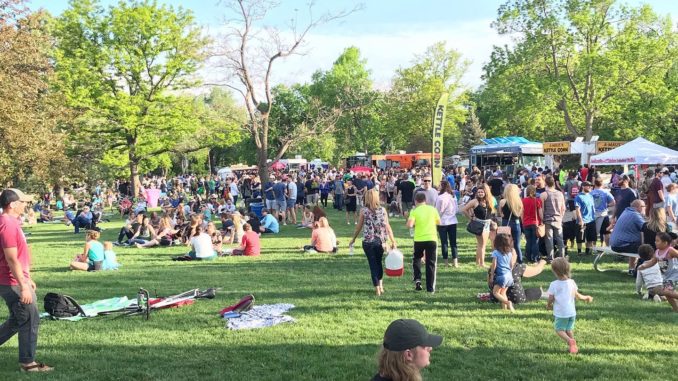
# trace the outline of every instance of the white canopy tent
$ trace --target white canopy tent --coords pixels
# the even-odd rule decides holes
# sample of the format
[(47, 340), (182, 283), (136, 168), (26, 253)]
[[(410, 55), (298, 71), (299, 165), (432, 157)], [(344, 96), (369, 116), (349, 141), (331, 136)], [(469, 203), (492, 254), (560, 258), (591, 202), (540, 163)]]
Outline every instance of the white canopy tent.
[(639, 137), (634, 140), (607, 152), (597, 155), (591, 157), (590, 164), (595, 165), (628, 165), (645, 164), (649, 165), (656, 164), (678, 164), (678, 151), (667, 148), (651, 142), (641, 137)]

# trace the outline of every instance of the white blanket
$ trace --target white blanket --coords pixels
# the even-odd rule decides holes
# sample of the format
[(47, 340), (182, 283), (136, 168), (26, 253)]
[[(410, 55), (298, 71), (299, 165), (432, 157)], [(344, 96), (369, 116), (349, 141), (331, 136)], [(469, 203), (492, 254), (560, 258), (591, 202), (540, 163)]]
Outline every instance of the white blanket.
[(273, 304), (271, 305), (261, 305), (253, 307), (251, 310), (242, 313), (240, 317), (236, 318), (226, 318), (228, 321), (226, 327), (232, 330), (249, 329), (261, 328), (273, 326), (286, 322), (294, 322), (293, 318), (283, 314), (286, 312), (295, 307), (293, 304)]

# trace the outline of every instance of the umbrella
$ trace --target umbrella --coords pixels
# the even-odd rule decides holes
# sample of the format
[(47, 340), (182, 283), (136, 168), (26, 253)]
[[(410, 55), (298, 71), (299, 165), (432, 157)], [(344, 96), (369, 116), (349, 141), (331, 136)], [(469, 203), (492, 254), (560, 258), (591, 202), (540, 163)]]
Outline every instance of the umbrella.
[(286, 166), (285, 164), (279, 161), (275, 161), (271, 166), (271, 168), (277, 171), (280, 170), (284, 169)]
[(355, 173), (372, 173), (372, 168), (364, 166), (355, 166), (351, 168), (351, 171)]

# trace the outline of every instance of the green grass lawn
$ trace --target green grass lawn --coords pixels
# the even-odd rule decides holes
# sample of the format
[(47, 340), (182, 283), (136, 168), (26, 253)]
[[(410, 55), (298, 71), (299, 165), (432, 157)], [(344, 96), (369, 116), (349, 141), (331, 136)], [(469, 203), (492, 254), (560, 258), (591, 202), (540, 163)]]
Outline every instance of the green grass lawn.
[[(594, 296), (593, 304), (578, 303), (578, 318), (575, 333), (581, 351), (576, 357), (566, 353), (566, 345), (553, 334), (551, 312), (546, 310), (544, 301), (518, 306), (515, 314), (505, 313), (495, 304), (476, 302), (476, 293), (485, 291), (485, 273), (474, 266), (475, 240), (459, 225), (461, 268), (438, 267), (438, 291), (433, 295), (414, 291), (411, 282), (412, 267), (406, 265), (406, 276), (384, 279), (385, 295), (376, 298), (372, 287), (367, 262), (357, 243), (355, 256), (349, 256), (347, 246), (354, 227), (346, 225), (341, 215), (330, 210), (330, 219), (342, 247), (338, 255), (303, 255), (298, 249), (309, 241), (310, 231), (282, 225), (280, 235), (262, 237), (263, 254), (258, 258), (227, 257), (211, 262), (172, 262), (169, 257), (186, 251), (182, 247), (142, 249), (115, 248), (123, 267), (119, 271), (90, 273), (68, 271), (68, 263), (82, 247), (85, 237), (62, 225), (40, 225), (27, 229), (33, 252), (33, 276), (38, 286), (39, 307), (46, 292), (66, 293), (82, 303), (115, 296), (134, 297), (139, 286), (166, 296), (192, 288), (217, 286), (223, 289), (214, 300), (201, 300), (190, 306), (153, 313), (149, 322), (137, 317), (117, 319), (98, 317), (77, 322), (42, 321), (37, 358), (57, 368), (51, 375), (27, 375), (18, 373), (16, 337), (0, 348), (0, 380), (31, 379), (90, 380), (368, 380), (376, 371), (376, 357), (384, 330), (396, 318), (417, 318), (431, 331), (445, 336), (442, 346), (432, 352), (431, 366), (424, 371), (424, 380), (560, 380), (575, 379), (676, 380), (674, 365), (678, 352), (677, 317), (666, 303), (658, 304), (637, 299), (632, 278), (617, 271), (595, 273), (589, 257), (573, 265), (573, 276), (583, 293)], [(217, 311), (249, 293), (255, 294), (257, 304), (291, 303), (297, 306), (289, 313), (297, 322), (259, 330), (229, 331)], [(412, 242), (401, 218), (391, 221), (401, 250), (411, 262)], [(538, 277), (524, 281), (525, 287), (547, 286), (554, 278), (548, 269)], [(121, 224), (119, 220), (104, 225), (104, 240), (114, 240)], [(0, 306), (0, 322), (7, 317), (7, 308)], [(609, 264), (623, 270), (624, 263)]]

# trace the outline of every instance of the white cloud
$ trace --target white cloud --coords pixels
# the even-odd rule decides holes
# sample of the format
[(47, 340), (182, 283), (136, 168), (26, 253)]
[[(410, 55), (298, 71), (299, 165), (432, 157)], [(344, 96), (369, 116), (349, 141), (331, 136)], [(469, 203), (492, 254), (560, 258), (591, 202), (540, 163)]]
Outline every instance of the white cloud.
[(481, 84), (482, 67), (489, 59), (493, 45), (510, 44), (510, 38), (498, 35), (490, 26), (491, 20), (480, 20), (451, 25), (433, 30), (427, 26), (408, 26), (399, 29), (390, 27), (387, 29), (397, 29), (395, 33), (386, 32), (378, 34), (373, 33), (356, 35), (349, 32), (345, 35), (329, 34), (310, 34), (306, 40), (305, 55), (286, 58), (277, 68), (275, 81), (285, 83), (301, 82), (310, 80), (312, 73), (319, 69), (324, 70), (331, 68), (332, 64), (346, 47), (355, 46), (360, 49), (362, 57), (366, 59), (377, 88), (387, 88), (397, 68), (410, 66), (416, 55), (422, 54), (427, 47), (439, 41), (446, 41), (448, 48), (453, 48), (462, 54), (462, 58), (472, 62), (462, 80), (467, 86), (475, 88)]

